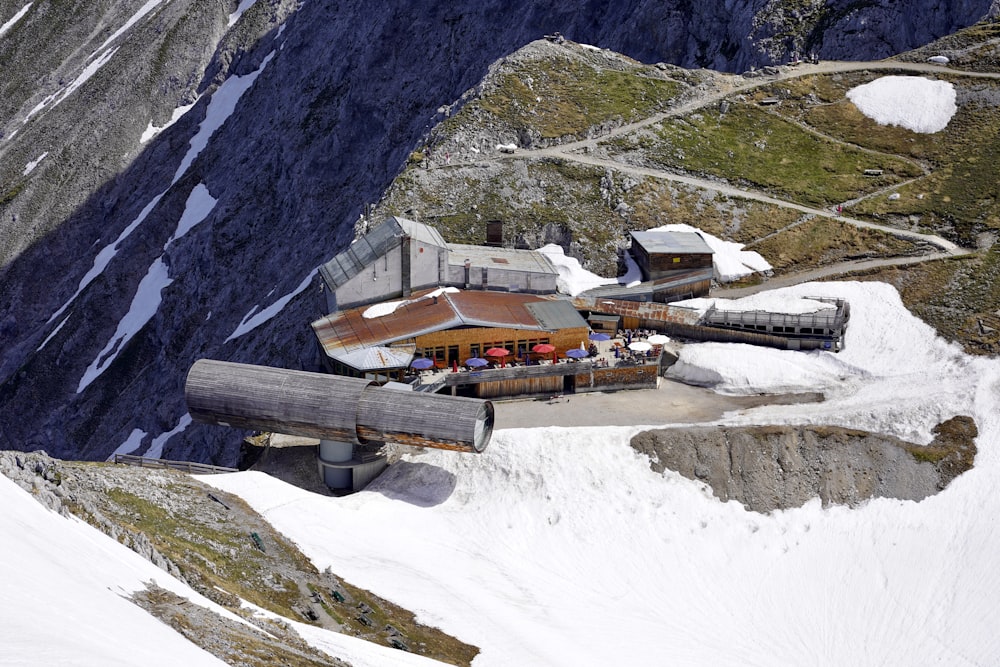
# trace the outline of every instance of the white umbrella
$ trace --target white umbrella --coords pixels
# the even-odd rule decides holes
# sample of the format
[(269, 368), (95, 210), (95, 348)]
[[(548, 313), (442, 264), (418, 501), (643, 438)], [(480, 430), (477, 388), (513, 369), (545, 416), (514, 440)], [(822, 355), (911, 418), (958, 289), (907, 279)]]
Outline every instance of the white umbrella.
[(647, 340), (650, 343), (654, 345), (662, 345), (666, 343), (670, 340), (668, 336), (661, 334), (655, 334), (648, 337)]
[(630, 350), (639, 352), (648, 351), (652, 349), (652, 345), (648, 342), (644, 341), (636, 341), (629, 344), (628, 346)]

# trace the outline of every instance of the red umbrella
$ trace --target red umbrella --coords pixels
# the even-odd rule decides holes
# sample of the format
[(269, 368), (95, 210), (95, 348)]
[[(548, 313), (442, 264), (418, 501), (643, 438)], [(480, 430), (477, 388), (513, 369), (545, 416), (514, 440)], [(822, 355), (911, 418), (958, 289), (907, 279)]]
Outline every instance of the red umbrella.
[(453, 359), (452, 364), (452, 371), (457, 373), (458, 371), (458, 361)]
[(491, 357), (500, 357), (501, 368), (505, 367), (505, 362), (504, 357), (510, 355), (510, 351), (504, 348), (495, 348), (497, 347), (486, 350), (484, 354)]
[(541, 354), (547, 354), (556, 350), (556, 347), (553, 345), (545, 343), (540, 343), (533, 346), (532, 349), (533, 352)]

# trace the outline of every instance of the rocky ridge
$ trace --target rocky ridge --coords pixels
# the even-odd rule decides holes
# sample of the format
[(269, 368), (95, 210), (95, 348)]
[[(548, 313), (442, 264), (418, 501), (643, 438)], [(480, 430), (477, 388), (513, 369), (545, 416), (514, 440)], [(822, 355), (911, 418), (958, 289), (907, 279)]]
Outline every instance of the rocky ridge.
[(956, 477), (972, 467), (976, 451), (974, 440), (978, 433), (973, 419), (959, 415), (934, 428), (935, 441), (923, 447), (894, 437), (830, 426), (696, 427), (648, 431), (635, 435), (630, 443), (635, 450), (650, 457), (653, 471), (673, 470), (690, 479), (706, 483), (721, 501), (740, 501), (748, 510), (763, 513), (800, 506), (818, 497), (824, 505), (856, 506), (872, 498), (884, 497), (918, 501), (945, 488)]

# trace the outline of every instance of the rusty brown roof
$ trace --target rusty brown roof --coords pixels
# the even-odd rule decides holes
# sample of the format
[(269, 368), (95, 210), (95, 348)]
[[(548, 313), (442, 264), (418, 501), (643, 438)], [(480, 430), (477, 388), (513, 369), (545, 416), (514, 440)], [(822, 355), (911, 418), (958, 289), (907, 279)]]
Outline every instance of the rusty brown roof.
[(462, 291), (441, 293), (436, 299), (430, 296), (432, 289), (416, 293), (389, 314), (376, 317), (365, 317), (363, 313), (373, 306), (358, 307), (330, 314), (312, 323), (315, 334), (327, 354), (335, 358), (358, 348), (384, 345), (459, 326), (471, 326), (551, 331), (553, 321), (563, 328), (588, 326), (569, 301), (558, 301), (534, 295), (502, 292)]

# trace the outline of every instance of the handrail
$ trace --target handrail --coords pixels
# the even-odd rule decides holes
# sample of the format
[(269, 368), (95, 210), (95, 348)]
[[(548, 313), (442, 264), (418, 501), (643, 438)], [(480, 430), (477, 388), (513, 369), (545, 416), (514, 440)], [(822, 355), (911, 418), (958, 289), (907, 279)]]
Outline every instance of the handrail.
[(114, 463), (141, 467), (178, 469), (189, 473), (206, 474), (213, 474), (235, 472), (239, 472), (239, 469), (195, 462), (177, 461), (124, 454), (114, 454)]

